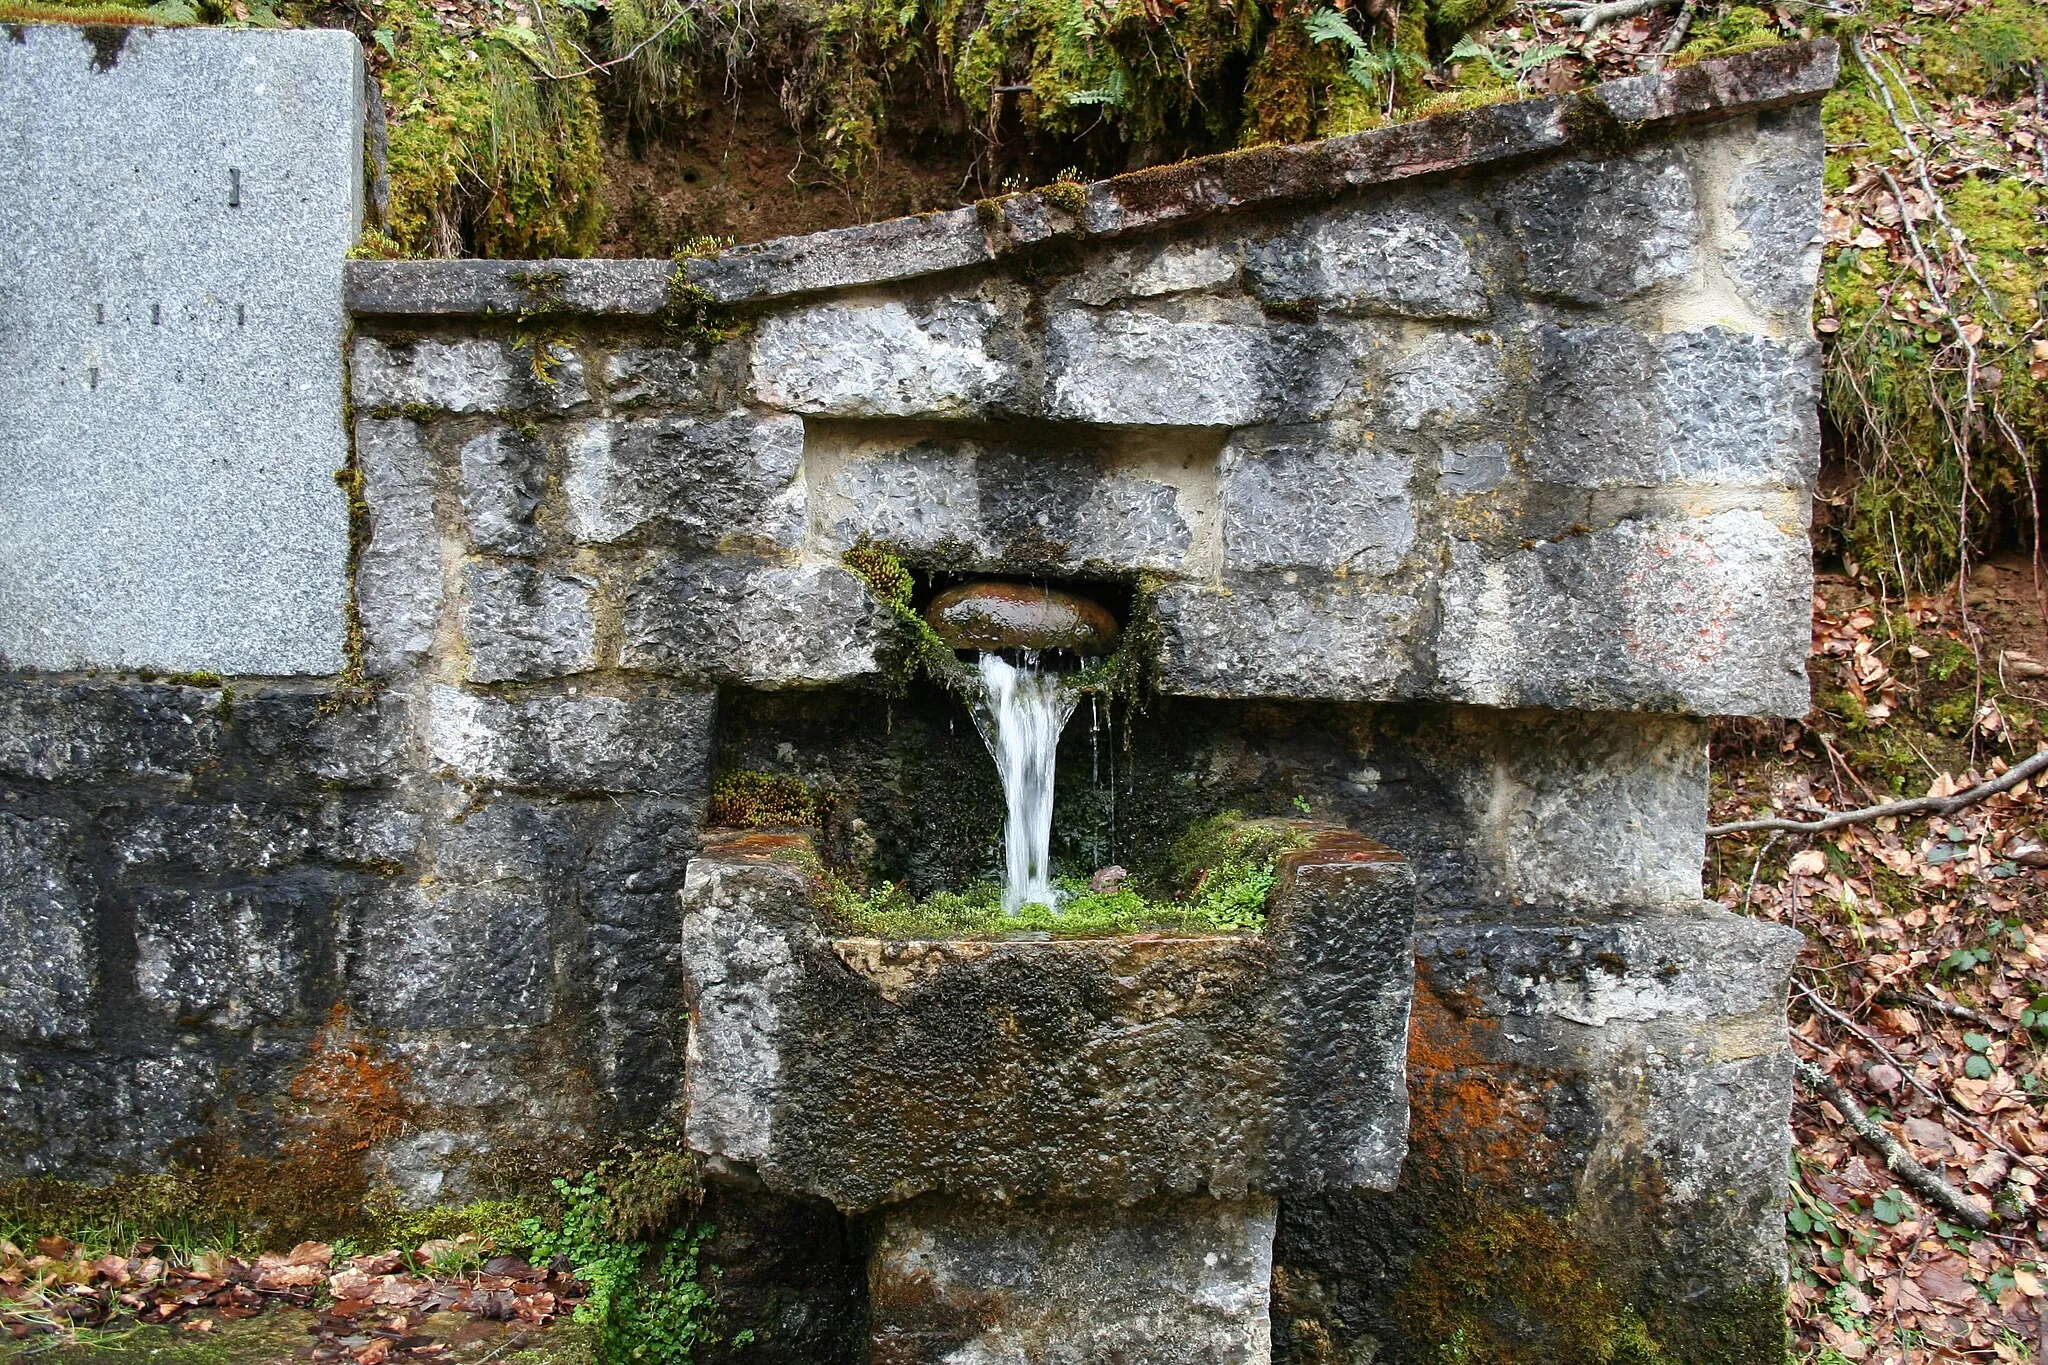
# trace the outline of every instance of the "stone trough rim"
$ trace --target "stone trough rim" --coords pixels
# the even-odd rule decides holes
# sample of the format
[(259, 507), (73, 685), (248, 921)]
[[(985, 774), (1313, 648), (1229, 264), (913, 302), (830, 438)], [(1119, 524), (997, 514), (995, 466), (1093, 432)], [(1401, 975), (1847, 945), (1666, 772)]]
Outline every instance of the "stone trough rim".
[(1817, 38), (1602, 82), (1575, 93), (1479, 106), (1320, 141), (1232, 150), (1084, 184), (1022, 191), (967, 207), (767, 240), (688, 259), (352, 260), (344, 264), (344, 307), (356, 317), (574, 316), (661, 317), (704, 307), (749, 304), (877, 285), (991, 264), (1009, 253), (1055, 239), (1095, 240), (1134, 236), (1231, 212), (1298, 201), (1333, 198), (1348, 191), (1597, 143), (1599, 130), (1624, 132), (1766, 111), (1816, 99), (1833, 87), (1839, 72), (1839, 49), (1831, 39)]

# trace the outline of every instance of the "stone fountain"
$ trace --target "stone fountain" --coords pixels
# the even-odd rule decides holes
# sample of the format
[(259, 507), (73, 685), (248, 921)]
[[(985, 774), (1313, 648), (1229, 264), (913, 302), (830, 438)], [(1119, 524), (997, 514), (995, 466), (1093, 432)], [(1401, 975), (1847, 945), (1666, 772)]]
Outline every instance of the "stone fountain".
[[(348, 1177), (408, 1205), (467, 1201), (678, 1129), (703, 1160), (719, 1309), (765, 1361), (1437, 1362), (1457, 1348), (1505, 1359), (1608, 1359), (1647, 1340), (1683, 1365), (1751, 1365), (1781, 1350), (1790, 1063), (1782, 1016), (1795, 935), (1701, 901), (1708, 719), (1807, 709), (1822, 98), (1836, 74), (1831, 44), (1792, 44), (1300, 147), (1261, 147), (1078, 187), (672, 261), (346, 261), (360, 224), (359, 53), (347, 35), (136, 30), (108, 63), (88, 34), (33, 27), (0, 48), (5, 117), (105, 159), (1, 218), (0, 266), (38, 306), (6, 363), (21, 398), (0, 414), (0, 653), (0, 1171), (98, 1179), (209, 1154), (363, 1153)], [(1157, 863), (1180, 830), (1219, 811), (1298, 824), (1258, 933), (1070, 939), (855, 937), (827, 919), (823, 870), (938, 894), (1002, 867), (1005, 802), (961, 695), (912, 677), (931, 623), (976, 650), (1107, 648), (1104, 622), (1084, 612), (1021, 643), (943, 592), (976, 579), (1062, 586), (1113, 616), (1129, 689), (1086, 701), (1060, 740), (1048, 852), (1054, 873)], [(220, 167), (213, 123), (153, 148), (128, 107), (215, 116), (181, 88), (234, 92), (249, 139)], [(805, 828), (714, 828), (715, 793), (740, 778), (785, 786)], [(375, 1066), (391, 1106), (366, 1116), (321, 1089), (336, 1057)]]

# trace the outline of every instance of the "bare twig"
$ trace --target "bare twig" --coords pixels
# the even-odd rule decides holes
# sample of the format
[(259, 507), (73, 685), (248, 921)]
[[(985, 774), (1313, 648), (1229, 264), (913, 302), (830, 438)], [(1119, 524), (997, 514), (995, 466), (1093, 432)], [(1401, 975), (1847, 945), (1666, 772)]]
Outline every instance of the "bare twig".
[(1566, 18), (1577, 18), (1581, 33), (1590, 33), (1602, 26), (1659, 8), (1680, 4), (1683, 0), (1611, 0), (1607, 3), (1586, 4), (1576, 0), (1559, 0), (1543, 7), (1559, 10)]
[[(1875, 71), (1859, 38), (1851, 38), (1851, 47), (1865, 75), (1876, 88), (1890, 120), (1910, 154), (1920, 186), (1929, 199), (1932, 212), (1947, 233), (1965, 270), (1994, 315), (2002, 319), (2004, 315), (1998, 301), (1979, 276), (1971, 259), (1966, 238), (1948, 217), (1943, 200), (1935, 190), (1928, 172), (1926, 158), (1899, 114), (1888, 82)], [(1902, 213), (1906, 206), (1901, 198)]]
[(1662, 58), (1677, 52), (1686, 40), (1695, 16), (1695, 6), (1692, 0), (1685, 0), (1660, 46), (1659, 66)]
[(1955, 1114), (1985, 1141), (2011, 1158), (2018, 1159), (2021, 1154), (1970, 1115), (1958, 1108), (1947, 1097), (1918, 1079), (1907, 1065), (1894, 1055), (1865, 1028), (1801, 983), (1793, 982), (1793, 989), (1810, 1010), (1822, 1015), (1850, 1033), (1897, 1071), (1904, 1081), (1942, 1109)]
[(1921, 1165), (1839, 1085), (1817, 1066), (1800, 1059), (1793, 1060), (1798, 1075), (1808, 1088), (1839, 1111), (1854, 1132), (1877, 1153), (1902, 1185), (1956, 1221), (1976, 1230), (1988, 1230), (1993, 1224), (1993, 1214), (1977, 1206), (1940, 1175)]
[(1998, 777), (1950, 797), (1922, 796), (1839, 813), (1814, 821), (1799, 821), (1777, 818), (1747, 820), (1709, 827), (1706, 832), (1710, 838), (1750, 832), (1779, 831), (1806, 834), (1816, 834), (1889, 816), (1909, 816), (1927, 813), (1945, 816), (2004, 791), (2010, 790), (2048, 767), (2048, 748), (2044, 748)]
[(669, 18), (626, 52), (617, 57), (605, 61), (589, 62), (582, 70), (566, 73), (560, 73), (541, 68), (541, 74), (548, 80), (570, 80), (582, 78), (629, 62), (690, 14), (689, 6), (680, 6)]
[(2002, 1030), (2007, 1026), (1976, 1010), (1934, 996), (1887, 990), (1881, 990), (1876, 998), (1884, 1003), (1928, 1009), (1940, 1014), (1996, 1031)]

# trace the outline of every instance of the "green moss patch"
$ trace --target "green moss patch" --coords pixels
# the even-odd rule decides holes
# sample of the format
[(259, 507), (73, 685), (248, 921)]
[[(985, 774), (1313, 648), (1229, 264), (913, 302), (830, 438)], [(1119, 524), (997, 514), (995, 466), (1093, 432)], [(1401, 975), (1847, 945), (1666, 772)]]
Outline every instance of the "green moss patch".
[(1284, 823), (1249, 821), (1234, 811), (1202, 821), (1176, 844), (1158, 878), (1094, 892), (1079, 878), (1059, 881), (1060, 906), (1026, 905), (1013, 914), (1003, 911), (1000, 886), (985, 882), (957, 892), (943, 891), (919, 900), (892, 883), (861, 893), (835, 878), (829, 880), (827, 915), (834, 929), (848, 934), (895, 939), (998, 938), (1017, 933), (1046, 933), (1058, 938), (1095, 938), (1147, 933), (1200, 935), (1262, 933), (1279, 857), (1288, 850), (1306, 846), (1306, 835)]

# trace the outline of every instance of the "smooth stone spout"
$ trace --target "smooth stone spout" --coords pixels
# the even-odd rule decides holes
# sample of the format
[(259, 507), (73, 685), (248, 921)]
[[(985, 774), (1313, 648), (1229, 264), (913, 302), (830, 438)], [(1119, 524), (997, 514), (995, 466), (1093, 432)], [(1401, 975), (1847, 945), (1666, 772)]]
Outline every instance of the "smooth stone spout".
[(939, 594), (925, 608), (924, 617), (942, 641), (954, 649), (987, 652), (1006, 650), (1061, 650), (1096, 658), (1113, 652), (1120, 629), (1114, 616), (1097, 602), (1059, 589), (1015, 582), (983, 581), (958, 585)]

